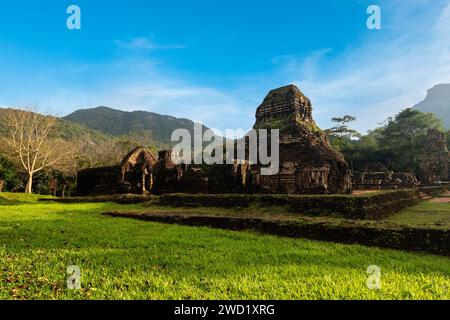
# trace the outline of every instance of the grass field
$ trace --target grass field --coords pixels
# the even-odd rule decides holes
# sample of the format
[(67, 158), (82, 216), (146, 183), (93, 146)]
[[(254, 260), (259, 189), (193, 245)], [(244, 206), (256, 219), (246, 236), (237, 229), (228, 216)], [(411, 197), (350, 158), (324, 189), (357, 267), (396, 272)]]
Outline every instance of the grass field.
[[(450, 258), (374, 248), (275, 237), (246, 232), (237, 232), (205, 228), (168, 225), (102, 216), (101, 212), (115, 210), (150, 210), (139, 205), (120, 205), (107, 203), (79, 204), (37, 203), (35, 197), (0, 193), (0, 299), (450, 299)], [(82, 289), (74, 291), (66, 288), (67, 269), (68, 265), (79, 265), (82, 273)], [(381, 269), (381, 290), (369, 290), (365, 284), (368, 276), (366, 272), (368, 265), (378, 265)]]
[(415, 206), (401, 212), (392, 216), (387, 218), (386, 220), (403, 224), (412, 225), (433, 225), (445, 227), (450, 228), (450, 203), (441, 203), (430, 201), (424, 201)]

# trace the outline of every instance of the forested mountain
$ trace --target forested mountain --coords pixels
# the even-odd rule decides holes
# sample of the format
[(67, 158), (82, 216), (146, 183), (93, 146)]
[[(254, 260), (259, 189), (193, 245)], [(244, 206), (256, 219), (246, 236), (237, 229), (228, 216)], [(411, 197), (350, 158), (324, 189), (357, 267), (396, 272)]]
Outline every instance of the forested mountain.
[(426, 98), (421, 102), (412, 108), (423, 112), (433, 113), (439, 118), (443, 120), (445, 125), (447, 129), (450, 129), (450, 84), (439, 84), (428, 90)]
[(155, 142), (164, 145), (170, 144), (171, 136), (172, 132), (177, 129), (188, 129), (192, 134), (194, 126), (194, 122), (190, 120), (144, 111), (137, 111), (129, 112), (113, 109), (106, 107), (97, 107), (97, 108), (77, 110), (62, 119), (83, 125), (89, 128), (114, 136), (124, 135), (132, 133), (146, 131), (150, 132)]

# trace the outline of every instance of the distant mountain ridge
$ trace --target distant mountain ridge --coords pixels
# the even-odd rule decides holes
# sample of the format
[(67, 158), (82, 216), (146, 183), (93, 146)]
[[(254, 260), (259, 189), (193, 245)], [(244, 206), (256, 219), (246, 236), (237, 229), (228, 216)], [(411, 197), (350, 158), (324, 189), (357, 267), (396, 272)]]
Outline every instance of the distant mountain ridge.
[(424, 112), (434, 113), (438, 118), (442, 119), (447, 129), (450, 129), (450, 84), (439, 84), (428, 90), (427, 95), (424, 100), (414, 106), (413, 109), (415, 109)]
[[(50, 135), (54, 138), (60, 138), (64, 139), (68, 141), (92, 141), (93, 143), (96, 141), (107, 141), (110, 139), (109, 135), (99, 131), (92, 129), (80, 124), (64, 120), (65, 119), (57, 118), (54, 129)], [(0, 136), (6, 134), (5, 130), (6, 130), (5, 124), (0, 120)], [(0, 108), (0, 118), (5, 117), (7, 111), (12, 109)], [(44, 115), (34, 112), (43, 117)]]
[[(114, 136), (125, 135), (133, 132), (150, 131), (154, 140), (163, 144), (171, 144), (171, 136), (173, 131), (177, 129), (186, 129), (193, 134), (194, 123), (192, 120), (186, 119), (144, 111), (136, 111), (128, 112), (101, 106), (96, 108), (78, 110), (62, 118), (67, 121), (78, 123), (94, 130), (99, 131)], [(203, 127), (204, 130), (208, 128)]]

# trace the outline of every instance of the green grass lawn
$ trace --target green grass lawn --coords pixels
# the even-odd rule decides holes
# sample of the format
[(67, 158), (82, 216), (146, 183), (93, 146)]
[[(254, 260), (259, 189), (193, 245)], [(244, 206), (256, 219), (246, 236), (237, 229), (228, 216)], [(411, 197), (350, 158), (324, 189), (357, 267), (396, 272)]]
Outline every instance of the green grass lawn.
[(450, 228), (450, 203), (438, 203), (430, 201), (424, 201), (415, 206), (406, 209), (399, 213), (387, 218), (386, 220), (403, 224), (414, 225), (426, 225), (430, 226), (433, 225), (437, 226)]
[[(450, 258), (359, 246), (320, 242), (206, 228), (169, 225), (101, 216), (101, 212), (113, 210), (149, 210), (139, 205), (120, 205), (107, 203), (81, 204), (36, 203), (36, 197), (0, 194), (0, 299), (450, 299)], [(66, 289), (66, 270), (69, 265), (79, 265), (82, 273), (82, 290), (74, 291)], [(369, 290), (366, 285), (368, 265), (381, 266), (381, 290)]]

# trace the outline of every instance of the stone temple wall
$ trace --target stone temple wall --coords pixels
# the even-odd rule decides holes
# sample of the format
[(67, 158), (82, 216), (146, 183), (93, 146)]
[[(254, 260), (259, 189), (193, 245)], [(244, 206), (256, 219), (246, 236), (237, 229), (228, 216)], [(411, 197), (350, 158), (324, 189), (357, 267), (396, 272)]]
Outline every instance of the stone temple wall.
[(129, 193), (138, 194), (152, 191), (154, 176), (153, 169), (156, 164), (156, 159), (150, 151), (145, 148), (138, 147), (134, 149), (128, 154), (124, 158), (121, 164), (116, 166), (94, 168), (82, 170), (77, 173), (77, 188), (76, 193), (80, 196), (105, 195), (122, 194)]
[(104, 167), (88, 169), (82, 170), (77, 173), (77, 189), (76, 194), (80, 196), (105, 195), (119, 194), (123, 192), (121, 188), (120, 180), (121, 170), (120, 166), (112, 166), (110, 167)]
[(376, 162), (377, 163), (369, 163), (365, 165), (362, 171), (358, 172), (353, 172), (353, 189), (392, 189), (415, 188), (419, 186), (420, 184), (413, 172), (395, 172), (388, 170), (384, 164)]
[(249, 170), (249, 166), (245, 164), (209, 165), (188, 165), (184, 164), (176, 165), (171, 161), (171, 151), (163, 151), (159, 153), (158, 163), (155, 168), (155, 176), (153, 192), (157, 194), (170, 193), (220, 193), (225, 194), (230, 193), (242, 193), (249, 191), (247, 182), (249, 177), (247, 174)]

